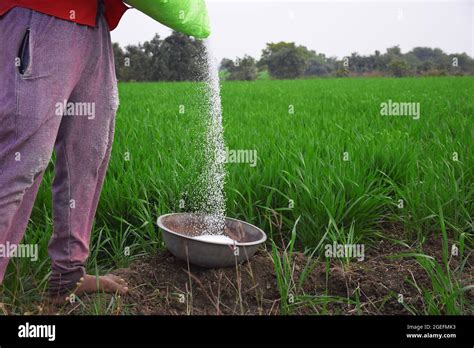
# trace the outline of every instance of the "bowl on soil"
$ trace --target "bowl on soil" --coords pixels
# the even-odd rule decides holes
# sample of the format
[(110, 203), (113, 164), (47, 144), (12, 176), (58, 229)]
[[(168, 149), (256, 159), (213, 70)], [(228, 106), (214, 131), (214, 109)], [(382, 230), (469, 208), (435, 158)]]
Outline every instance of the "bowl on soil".
[(200, 226), (204, 226), (205, 215), (186, 213), (176, 213), (161, 216), (158, 220), (158, 225), (162, 231), (164, 241), (167, 248), (172, 254), (178, 258), (198, 266), (208, 268), (222, 268), (234, 266), (242, 263), (250, 259), (267, 238), (266, 234), (260, 229), (248, 223), (238, 220), (230, 218), (225, 218), (225, 230), (220, 238), (215, 238), (207, 236), (202, 237), (204, 232)]

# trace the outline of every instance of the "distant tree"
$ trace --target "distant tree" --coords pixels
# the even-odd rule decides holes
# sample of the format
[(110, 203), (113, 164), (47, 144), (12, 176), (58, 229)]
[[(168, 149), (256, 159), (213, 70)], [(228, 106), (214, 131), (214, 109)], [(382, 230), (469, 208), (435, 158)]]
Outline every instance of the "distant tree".
[(123, 70), (123, 76), (125, 81), (151, 81), (151, 75), (149, 71), (151, 64), (151, 57), (147, 55), (142, 45), (140, 44), (138, 45), (130, 45), (125, 47), (125, 58), (124, 56), (125, 64)]
[(124, 51), (117, 43), (113, 46), (115, 58), (116, 70), (118, 79), (122, 81), (158, 81), (162, 80), (171, 81), (197, 80), (202, 78), (203, 74), (203, 56), (204, 48), (201, 41), (193, 39), (183, 34), (174, 32), (163, 41), (157, 34), (153, 39), (142, 44), (126, 46)]
[(433, 62), (438, 61), (442, 61), (446, 55), (443, 51), (437, 48), (434, 49), (426, 47), (415, 47), (410, 53), (414, 55), (419, 60), (423, 62), (426, 61), (431, 61)]
[(362, 72), (362, 68), (363, 66), (362, 62), (362, 58), (357, 52), (353, 52), (349, 57), (349, 70), (355, 73), (359, 73)]
[(258, 71), (255, 59), (247, 55), (242, 58), (236, 58), (235, 62), (229, 59), (222, 60), (221, 67), (228, 72), (227, 80), (235, 80), (252, 81), (257, 79)]
[(203, 66), (204, 47), (201, 41), (189, 37), (189, 36), (176, 32), (174, 32), (162, 42), (160, 46), (159, 53), (160, 64), (166, 67), (162, 72), (164, 80), (177, 81), (200, 80), (203, 76)]
[(220, 66), (220, 68), (218, 68), (222, 71), (223, 70), (230, 71), (233, 67), (234, 69), (235, 64), (233, 60), (226, 58), (225, 58), (221, 61)]
[(409, 66), (404, 60), (398, 59), (399, 60), (394, 60), (389, 63), (389, 70), (393, 76), (398, 77), (402, 77), (408, 75), (409, 71)]
[(148, 57), (150, 57), (150, 62), (149, 75), (151, 76), (151, 80), (156, 81), (165, 80), (168, 75), (168, 68), (165, 63), (162, 56), (161, 46), (163, 42), (158, 34), (156, 34), (151, 41), (146, 41), (143, 45), (144, 50)]
[(308, 62), (308, 65), (304, 73), (307, 76), (326, 76), (330, 74), (330, 70), (326, 65), (325, 63), (315, 59), (313, 59)]
[(335, 69), (335, 59), (329, 58), (328, 60), (323, 53), (318, 55), (315, 55), (309, 59), (307, 65), (306, 69), (304, 73), (305, 76), (327, 76), (331, 74)]
[(125, 54), (123, 50), (118, 43), (113, 43), (113, 47), (115, 66), (116, 75), (118, 80), (120, 81), (124, 80), (125, 74), (124, 70), (125, 66)]
[(402, 55), (400, 47), (398, 45), (396, 46), (392, 46), (394, 47), (387, 48), (386, 52), (387, 56), (391, 57), (392, 58), (400, 57)]
[(453, 74), (459, 75), (460, 74), (467, 74), (474, 75), (474, 59), (470, 58), (466, 53), (455, 53), (457, 54), (452, 54), (448, 56), (449, 66), (449, 71)]
[(450, 61), (448, 55), (444, 53), (441, 49), (436, 48), (434, 49), (426, 47), (416, 47), (405, 55), (410, 66), (414, 67), (417, 74), (446, 74), (450, 67)]
[(381, 54), (380, 50), (376, 50), (372, 56), (373, 60), (373, 70), (375, 71), (382, 72), (387, 71), (389, 61), (389, 57), (385, 54)]
[(290, 79), (300, 77), (305, 71), (312, 53), (302, 46), (296, 46), (295, 43), (280, 42), (278, 43), (271, 43), (267, 44), (267, 48), (263, 50), (260, 66), (266, 66), (271, 76), (275, 78), (284, 79)]
[[(374, 54), (365, 56), (354, 52), (349, 56), (349, 67), (335, 57), (327, 58), (324, 54), (313, 51), (304, 46), (298, 46), (293, 42), (281, 42), (277, 43), (268, 43), (262, 54), (261, 59), (257, 62), (250, 55), (237, 60), (223, 59), (220, 65), (220, 78), (235, 80), (253, 80), (260, 76), (269, 76), (280, 79), (297, 78), (303, 76), (356, 76), (371, 74), (402, 77), (412, 75), (474, 75), (474, 59), (465, 53), (447, 54), (438, 48), (416, 47), (404, 54), (398, 46), (389, 47), (383, 55), (378, 49)], [(202, 80), (204, 63), (203, 57), (204, 49), (201, 41), (174, 32), (163, 41), (158, 34), (153, 39), (142, 44), (128, 46), (123, 49), (115, 42), (113, 46), (117, 78), (121, 81), (171, 81)]]

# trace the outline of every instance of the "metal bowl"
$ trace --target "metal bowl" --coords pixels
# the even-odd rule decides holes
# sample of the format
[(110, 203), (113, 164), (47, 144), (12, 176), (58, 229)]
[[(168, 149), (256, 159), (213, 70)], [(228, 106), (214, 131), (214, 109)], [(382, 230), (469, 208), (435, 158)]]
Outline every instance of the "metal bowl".
[(169, 214), (159, 217), (158, 224), (163, 233), (163, 238), (166, 246), (171, 253), (178, 258), (195, 265), (207, 268), (219, 268), (230, 267), (245, 262), (253, 256), (261, 244), (265, 242), (267, 238), (266, 234), (260, 229), (248, 223), (234, 219), (228, 218), (225, 219), (225, 230), (224, 235), (234, 240), (234, 244), (225, 244), (200, 240), (193, 238), (203, 233), (195, 226), (203, 226), (205, 215), (185, 213), (179, 213), (175, 214)]

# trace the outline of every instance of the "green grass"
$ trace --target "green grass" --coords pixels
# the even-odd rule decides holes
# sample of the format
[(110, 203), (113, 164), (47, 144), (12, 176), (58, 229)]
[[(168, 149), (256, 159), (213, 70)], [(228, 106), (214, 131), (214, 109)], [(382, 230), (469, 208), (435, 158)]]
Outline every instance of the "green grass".
[(460, 315), (464, 313), (469, 313), (473, 310), (466, 301), (465, 294), (469, 290), (474, 289), (474, 285), (470, 284), (466, 285), (462, 281), (464, 269), (467, 261), (467, 257), (464, 253), (465, 245), (464, 234), (461, 234), (459, 239), (455, 244), (459, 251), (460, 259), (459, 265), (456, 267), (451, 266), (452, 253), (449, 247), (447, 231), (442, 208), (440, 206), (438, 218), (440, 222), (442, 245), (442, 258), (441, 262), (437, 261), (434, 257), (420, 253), (416, 253), (400, 255), (406, 257), (414, 257), (418, 263), (428, 275), (431, 282), (430, 287), (421, 287), (413, 280), (408, 282), (417, 289), (423, 298), (423, 308), (421, 311), (407, 306), (407, 309), (413, 314), (438, 315)]
[[(474, 126), (474, 77), (447, 77), (443, 78), (423, 78), (323, 79), (288, 81), (224, 82), (222, 90), (226, 142), (230, 149), (258, 150), (258, 163), (256, 167), (245, 164), (228, 164), (227, 215), (250, 222), (264, 229), (274, 241), (281, 238), (289, 243), (295, 222), (299, 218), (296, 244), (298, 249), (315, 249), (324, 237), (329, 241), (369, 243), (380, 234), (382, 224), (389, 222), (401, 227), (412, 241), (422, 241), (431, 233), (439, 233), (438, 204), (442, 207), (444, 224), (456, 241), (462, 234), (465, 245), (471, 247), (474, 224)], [(152, 253), (163, 246), (155, 218), (164, 213), (189, 210), (192, 206), (197, 178), (201, 169), (202, 113), (202, 90), (193, 83), (120, 84), (121, 105), (118, 113), (115, 142), (110, 166), (97, 214), (89, 267), (93, 271), (125, 266), (138, 256)], [(36, 280), (42, 287), (49, 271), (46, 249), (51, 229), (51, 189), (52, 169), (50, 165), (38, 195), (25, 243), (39, 243), (41, 259), (33, 269), (27, 260), (19, 260), (9, 269)], [(418, 121), (408, 117), (380, 117), (380, 103), (390, 100), (404, 102), (420, 102), (421, 117)], [(12, 290), (16, 281), (8, 277), (3, 292)], [(184, 105), (186, 113), (180, 114), (180, 105)], [(130, 255), (125, 255), (125, 247), (130, 247)], [(180, 199), (186, 204), (180, 209)], [(455, 152), (459, 161), (452, 160)]]
[[(332, 218), (338, 228), (354, 229), (354, 239), (368, 239), (378, 230), (381, 221), (397, 221), (415, 236), (432, 232), (437, 224), (433, 214), (438, 200), (442, 202), (446, 221), (456, 233), (473, 229), (474, 191), (473, 185), (474, 157), (470, 152), (474, 146), (472, 120), (474, 113), (474, 101), (470, 97), (474, 91), (473, 78), (430, 78), (421, 79), (335, 79), (300, 81), (266, 81), (247, 83), (224, 83), (222, 92), (227, 145), (231, 149), (254, 149), (258, 151), (258, 166), (253, 168), (245, 164), (230, 164), (227, 186), (228, 215), (254, 223), (268, 230), (278, 216), (282, 217), (282, 225), (272, 232), (290, 231), (297, 217), (301, 216), (299, 239), (305, 247), (316, 247)], [(112, 163), (98, 212), (98, 225), (118, 226), (117, 220), (126, 221), (154, 240), (157, 235), (154, 223), (157, 214), (179, 210), (179, 199), (191, 197), (199, 164), (195, 159), (198, 154), (200, 95), (194, 84), (129, 84), (121, 86), (121, 108), (118, 116), (117, 133)], [(421, 102), (421, 119), (417, 121), (407, 117), (380, 117), (380, 103), (388, 100)], [(40, 199), (46, 205), (48, 191), (43, 190)], [(178, 114), (179, 105), (186, 106), (186, 114)], [(123, 161), (125, 152), (130, 152), (131, 162)], [(458, 153), (459, 161), (452, 161), (453, 152)], [(290, 104), (294, 106), (295, 114), (288, 114)], [(348, 152), (350, 160), (344, 162), (343, 153)], [(290, 200), (294, 200), (294, 208), (289, 208)], [(398, 207), (399, 200), (403, 200), (403, 208)]]

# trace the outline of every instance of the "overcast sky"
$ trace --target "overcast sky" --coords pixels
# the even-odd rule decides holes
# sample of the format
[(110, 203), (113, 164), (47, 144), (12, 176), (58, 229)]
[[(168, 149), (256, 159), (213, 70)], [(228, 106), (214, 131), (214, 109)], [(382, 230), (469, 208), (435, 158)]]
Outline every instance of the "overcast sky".
[[(259, 58), (262, 50), (267, 42), (293, 41), (330, 56), (343, 57), (353, 52), (361, 54), (371, 54), (377, 49), (384, 52), (387, 47), (399, 45), (404, 53), (416, 46), (438, 47), (449, 53), (465, 52), (474, 58), (474, 0), (423, 1), (368, 1), (308, 0), (304, 1), (260, 0), (207, 0), (212, 24), (212, 43), (217, 59), (241, 57), (246, 54)], [(112, 39), (123, 46), (149, 40), (157, 33), (164, 37), (170, 34), (170, 30), (136, 10), (128, 10), (117, 29), (112, 32)]]

